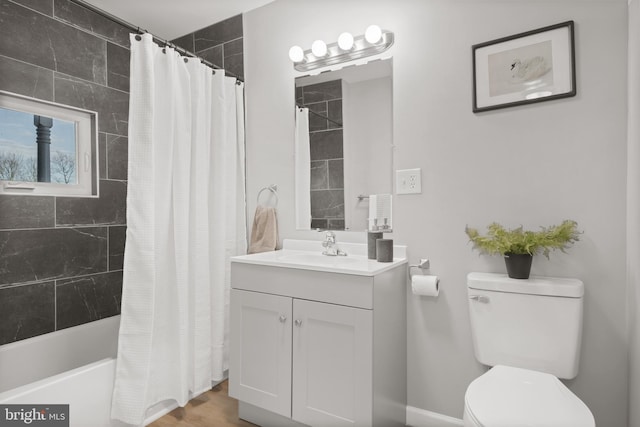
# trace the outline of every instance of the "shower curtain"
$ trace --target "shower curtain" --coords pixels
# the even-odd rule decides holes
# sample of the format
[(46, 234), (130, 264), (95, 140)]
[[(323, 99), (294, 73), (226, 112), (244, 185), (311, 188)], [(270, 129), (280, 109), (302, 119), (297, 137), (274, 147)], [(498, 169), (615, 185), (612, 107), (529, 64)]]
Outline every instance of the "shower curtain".
[(310, 145), (308, 108), (297, 107), (295, 115), (295, 145), (294, 149), (295, 163), (295, 191), (296, 209), (295, 213), (296, 219), (296, 229), (301, 230), (310, 230), (311, 228), (310, 173), (311, 164), (310, 159)]
[(211, 388), (211, 380), (221, 380), (227, 365), (229, 282), (229, 257), (246, 253), (244, 162), (244, 120), (243, 87), (220, 71), (215, 72), (195, 59), (185, 59), (172, 49), (157, 47), (149, 33), (141, 36), (131, 35), (131, 72), (126, 246), (125, 250), (121, 318), (115, 383), (112, 404), (112, 418), (134, 425), (142, 424), (147, 409), (160, 401), (171, 399), (183, 407), (190, 398)]

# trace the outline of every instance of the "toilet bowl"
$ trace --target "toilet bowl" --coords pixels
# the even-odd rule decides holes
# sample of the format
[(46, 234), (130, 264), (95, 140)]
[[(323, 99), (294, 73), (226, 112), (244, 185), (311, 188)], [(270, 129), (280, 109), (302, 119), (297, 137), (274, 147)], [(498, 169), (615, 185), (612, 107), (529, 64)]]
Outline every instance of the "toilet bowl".
[(553, 375), (526, 369), (497, 365), (473, 381), (469, 386), (465, 395), (464, 427), (595, 427), (595, 421), (588, 407)]

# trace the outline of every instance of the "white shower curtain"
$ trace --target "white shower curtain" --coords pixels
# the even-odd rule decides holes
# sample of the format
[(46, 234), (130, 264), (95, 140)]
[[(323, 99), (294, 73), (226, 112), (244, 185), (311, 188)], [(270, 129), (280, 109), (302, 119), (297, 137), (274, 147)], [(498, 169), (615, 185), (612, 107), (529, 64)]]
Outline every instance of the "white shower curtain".
[(311, 163), (310, 160), (310, 145), (308, 108), (303, 108), (297, 107), (295, 115), (295, 145), (294, 149), (295, 163), (295, 186), (296, 210), (295, 214), (296, 218), (296, 229), (301, 230), (311, 230), (310, 174)]
[(246, 253), (244, 162), (244, 122), (243, 87), (220, 71), (213, 74), (211, 69), (194, 59), (186, 61), (171, 48), (162, 49), (153, 42), (150, 34), (139, 36), (131, 35), (131, 79), (129, 125), (129, 155), (127, 209), (127, 225), (121, 317), (116, 376), (112, 404), (112, 418), (134, 425), (142, 424), (147, 409), (162, 400), (174, 400), (183, 407), (191, 397), (210, 389), (212, 380), (221, 380), (227, 367), (229, 283), (229, 257)]

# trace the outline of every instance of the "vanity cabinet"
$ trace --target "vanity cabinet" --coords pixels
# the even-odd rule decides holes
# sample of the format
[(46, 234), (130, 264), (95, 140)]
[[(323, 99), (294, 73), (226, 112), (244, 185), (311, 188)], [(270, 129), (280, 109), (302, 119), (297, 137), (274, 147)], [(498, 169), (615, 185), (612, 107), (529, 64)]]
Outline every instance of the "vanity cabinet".
[(346, 274), (232, 262), (229, 394), (240, 401), (240, 417), (262, 426), (308, 425), (313, 426), (384, 426), (404, 425), (406, 408), (406, 263), (373, 276)]

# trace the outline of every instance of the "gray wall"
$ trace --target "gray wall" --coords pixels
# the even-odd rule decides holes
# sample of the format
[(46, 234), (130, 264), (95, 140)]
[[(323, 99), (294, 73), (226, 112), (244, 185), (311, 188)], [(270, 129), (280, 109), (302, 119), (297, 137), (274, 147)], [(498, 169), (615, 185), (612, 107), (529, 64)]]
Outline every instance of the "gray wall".
[(126, 223), (127, 136), (129, 75), (128, 31), (66, 0), (28, 0), (16, 1), (0, 0), (0, 89), (41, 99), (97, 111), (99, 116), (100, 197), (96, 199), (60, 197), (0, 196), (0, 345), (119, 314), (122, 282), (122, 268)]
[[(626, 296), (627, 4), (625, 0), (595, 1), (558, 0), (554, 2), (482, 0), (475, 1), (371, 0), (363, 8), (359, 3), (333, 0), (279, 0), (244, 15), (244, 35), (247, 111), (247, 190), (248, 212), (255, 210), (255, 196), (261, 187), (276, 182), (279, 193), (279, 226), (281, 238), (319, 238), (318, 233), (295, 231), (293, 145), (294, 129), (294, 71), (286, 53), (294, 43), (308, 48), (316, 38), (332, 43), (343, 30), (361, 35), (371, 22), (396, 33), (393, 55), (395, 169), (422, 167), (422, 194), (398, 196), (394, 199), (394, 241), (408, 245), (412, 263), (423, 257), (431, 258), (431, 271), (442, 279), (439, 299), (419, 298), (408, 294), (408, 397), (410, 406), (461, 418), (464, 394), (469, 383), (486, 369), (475, 361), (470, 334), (465, 278), (469, 271), (505, 272), (502, 259), (474, 254), (463, 231), (466, 224), (480, 228), (493, 221), (533, 228), (554, 224), (566, 218), (576, 220), (585, 235), (567, 254), (553, 253), (550, 260), (536, 257), (532, 274), (581, 278), (586, 288), (582, 358), (578, 378), (566, 383), (591, 409), (599, 426), (627, 427), (628, 385)], [(479, 114), (471, 113), (471, 45), (478, 43), (569, 20), (576, 21), (577, 97)], [(363, 233), (338, 233), (338, 240), (364, 241)]]
[(172, 42), (181, 47), (196, 54), (200, 57), (227, 71), (240, 78), (244, 78), (243, 41), (243, 34), (242, 15), (237, 15), (223, 21), (216, 23), (173, 40)]
[(629, 390), (630, 412), (629, 427), (640, 427), (640, 406), (636, 403), (640, 402), (640, 265), (638, 261), (640, 257), (640, 122), (638, 118), (640, 114), (640, 0), (630, 0), (629, 5), (629, 74), (628, 78), (629, 86), (628, 90), (629, 98), (628, 125), (628, 184), (627, 229), (628, 247), (627, 262), (628, 270), (629, 350)]

